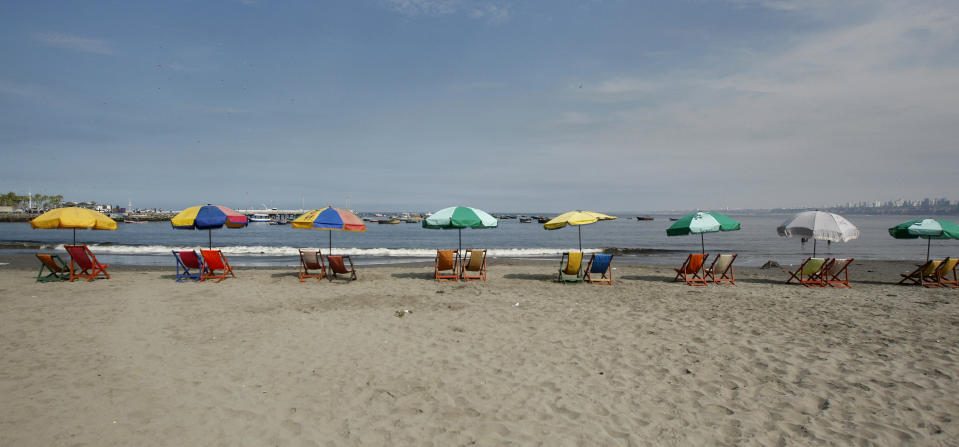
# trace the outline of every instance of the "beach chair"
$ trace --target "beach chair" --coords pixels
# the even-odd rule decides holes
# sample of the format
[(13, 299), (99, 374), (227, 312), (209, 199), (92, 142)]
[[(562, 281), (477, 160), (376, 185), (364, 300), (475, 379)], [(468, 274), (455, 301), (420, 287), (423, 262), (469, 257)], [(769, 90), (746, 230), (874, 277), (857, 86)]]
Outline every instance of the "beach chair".
[(558, 275), (558, 281), (563, 283), (574, 282), (582, 282), (584, 279), (582, 268), (582, 264), (583, 252), (569, 252), (563, 254)]
[(466, 252), (466, 256), (461, 268), (461, 278), (465, 281), (469, 281), (482, 279), (485, 282), (487, 278), (487, 265), (486, 258), (487, 250), (468, 250)]
[(826, 287), (825, 274), (826, 276), (825, 268), (830, 258), (807, 258), (799, 267), (795, 272), (789, 272), (791, 276), (786, 282), (788, 285), (794, 278), (802, 285), (809, 287)]
[(733, 263), (738, 254), (722, 254), (717, 256), (709, 267), (705, 269), (704, 278), (712, 281), (716, 284), (720, 284), (723, 282), (729, 282), (730, 284), (735, 285), (735, 281)]
[[(328, 279), (331, 281), (339, 276), (336, 275), (346, 275), (346, 279), (350, 281), (357, 279), (355, 268), (350, 256), (346, 255), (329, 255), (327, 258), (329, 265), (329, 272)], [(349, 268), (346, 267), (346, 262), (349, 262)]]
[(899, 274), (903, 278), (896, 284), (919, 285), (932, 287), (939, 282), (936, 274), (941, 264), (950, 260), (947, 256), (944, 261), (932, 260), (927, 261), (912, 272), (908, 274)]
[[(37, 258), (41, 261), (41, 266), (36, 281), (41, 282), (60, 281), (69, 280), (68, 266), (57, 254), (36, 254)], [(43, 275), (45, 270), (50, 272), (46, 275)]]
[(841, 288), (851, 288), (848, 277), (848, 268), (854, 259), (855, 258), (833, 258), (824, 269), (826, 282), (829, 286)]
[[(93, 281), (98, 275), (102, 274), (108, 279), (110, 278), (107, 269), (110, 265), (99, 263), (94, 255), (86, 245), (66, 245), (64, 246), (71, 258), (70, 267), (70, 280), (71, 282), (78, 278), (87, 278), (88, 282)], [(77, 269), (73, 268), (76, 264)]]
[(203, 272), (203, 262), (201, 258), (194, 249), (189, 251), (172, 251), (177, 263), (176, 282), (181, 282), (187, 279), (192, 279), (196, 281), (200, 280)]
[(459, 278), (459, 256), (457, 250), (438, 250), (434, 262), (434, 279), (439, 282), (457, 282)]
[(306, 282), (308, 278), (315, 278), (319, 281), (327, 276), (326, 266), (321, 253), (319, 250), (307, 250), (299, 249), (300, 263), (298, 271), (299, 282)]
[[(954, 288), (959, 288), (959, 277), (957, 277), (957, 264), (959, 264), (959, 258), (947, 258), (947, 261), (944, 261), (936, 271), (937, 281), (940, 286)], [(952, 280), (947, 279), (950, 271), (952, 275)]]
[(705, 276), (705, 262), (709, 255), (707, 254), (689, 254), (679, 269), (674, 269), (677, 273), (673, 281), (683, 280), (687, 285), (696, 286), (706, 286), (707, 282)]
[[(593, 254), (586, 266), (584, 280), (589, 283), (594, 284), (599, 284), (612, 285), (612, 272), (611, 266), (612, 254)], [(594, 276), (599, 275), (598, 278)]]
[[(204, 266), (200, 280), (201, 282), (210, 279), (217, 279), (217, 283), (221, 282), (229, 275), (235, 278), (235, 275), (225, 256), (220, 250), (201, 250)], [(216, 272), (221, 271), (221, 273)]]

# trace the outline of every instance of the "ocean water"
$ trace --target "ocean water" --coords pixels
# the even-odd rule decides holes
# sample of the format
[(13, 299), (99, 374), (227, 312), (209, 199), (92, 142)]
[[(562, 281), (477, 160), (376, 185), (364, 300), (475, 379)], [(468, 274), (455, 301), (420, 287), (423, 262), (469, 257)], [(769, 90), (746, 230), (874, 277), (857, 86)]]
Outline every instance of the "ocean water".
[[(615, 251), (617, 262), (679, 265), (688, 253), (700, 251), (700, 236), (667, 237), (665, 230), (671, 223), (666, 215), (654, 215), (655, 221), (638, 221), (632, 217), (549, 231), (536, 223), (520, 223), (515, 219), (501, 220), (498, 229), (462, 230), (463, 248), (488, 248), (490, 258), (558, 258), (563, 252), (578, 249), (577, 230), (581, 229), (584, 252)], [(167, 221), (142, 224), (120, 224), (117, 231), (77, 230), (77, 242), (88, 244), (102, 262), (132, 265), (174, 265), (171, 250), (207, 248), (208, 238), (207, 230), (174, 230)], [(333, 232), (333, 252), (351, 255), (357, 264), (381, 264), (432, 260), (436, 249), (458, 247), (457, 230), (428, 230), (417, 224), (386, 225), (369, 223), (366, 232)], [(252, 223), (244, 229), (218, 229), (212, 231), (213, 246), (223, 250), (232, 264), (242, 266), (296, 266), (298, 248), (319, 248), (327, 252), (329, 232), (321, 230), (301, 230), (262, 223)], [(741, 215), (729, 214), (743, 224), (740, 231), (705, 234), (705, 244), (707, 253), (738, 253), (737, 266), (760, 266), (770, 259), (786, 265), (799, 263), (813, 252), (813, 241), (802, 246), (799, 239), (779, 237), (775, 229), (789, 214)], [(865, 260), (924, 260), (926, 251), (926, 240), (897, 240), (888, 235), (887, 229), (902, 222), (924, 216), (846, 215), (862, 231), (859, 239), (845, 243), (816, 243), (817, 255), (847, 257)], [(0, 223), (0, 253), (63, 252), (62, 244), (72, 242), (72, 230), (34, 230), (26, 223)], [(959, 240), (932, 240), (932, 257), (959, 256)], [(959, 221), (958, 216), (942, 216), (948, 220)]]

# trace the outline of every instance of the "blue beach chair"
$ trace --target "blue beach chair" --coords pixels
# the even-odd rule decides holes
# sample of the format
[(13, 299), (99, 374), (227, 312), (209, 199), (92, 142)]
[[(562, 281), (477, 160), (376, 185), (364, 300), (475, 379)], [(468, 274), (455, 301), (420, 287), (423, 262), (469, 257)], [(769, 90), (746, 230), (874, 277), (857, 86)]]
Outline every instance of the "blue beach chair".
[(181, 282), (187, 279), (200, 280), (203, 269), (203, 262), (201, 257), (193, 250), (189, 251), (172, 251), (175, 257), (177, 264), (176, 282)]
[[(612, 254), (593, 254), (588, 262), (585, 273), (585, 281), (594, 284), (599, 284), (612, 285), (611, 261), (613, 256)], [(593, 277), (598, 275), (598, 277)]]

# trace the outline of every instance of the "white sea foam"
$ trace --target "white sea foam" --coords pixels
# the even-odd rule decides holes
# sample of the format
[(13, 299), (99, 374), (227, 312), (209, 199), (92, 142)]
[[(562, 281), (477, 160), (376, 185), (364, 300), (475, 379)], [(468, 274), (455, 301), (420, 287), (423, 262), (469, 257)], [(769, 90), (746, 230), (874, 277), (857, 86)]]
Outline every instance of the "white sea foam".
[[(356, 256), (419, 258), (434, 258), (436, 249), (393, 248), (343, 248), (333, 247), (333, 253)], [(91, 248), (97, 253), (120, 255), (164, 255), (169, 254), (174, 250), (198, 250), (206, 247), (198, 246), (183, 246), (141, 245), (133, 246), (132, 245), (96, 245)], [(298, 255), (298, 247), (280, 246), (225, 246), (216, 248), (222, 250), (226, 255), (277, 257)], [(568, 251), (568, 249), (542, 248), (505, 248), (503, 249), (489, 249), (487, 253), (491, 257), (536, 257), (558, 255)], [(326, 255), (328, 247), (302, 247), (306, 249), (319, 249)], [(600, 249), (584, 249), (584, 253), (591, 253), (600, 252)], [(61, 244), (55, 249), (64, 249)]]

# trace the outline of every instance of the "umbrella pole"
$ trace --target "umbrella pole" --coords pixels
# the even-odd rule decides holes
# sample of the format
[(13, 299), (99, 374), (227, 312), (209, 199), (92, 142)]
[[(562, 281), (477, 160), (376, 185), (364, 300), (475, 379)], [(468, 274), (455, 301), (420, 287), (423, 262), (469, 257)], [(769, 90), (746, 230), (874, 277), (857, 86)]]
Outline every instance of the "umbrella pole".
[(701, 242), (702, 254), (705, 254), (704, 243), (704, 233), (700, 233), (701, 237)]
[(457, 256), (459, 257), (462, 250), (462, 240), (461, 236), (462, 232), (462, 228), (458, 229), (459, 243), (459, 247), (457, 252)]
[[(73, 228), (73, 245), (76, 245), (76, 228)], [(927, 257), (928, 259), (928, 254)]]
[(209, 243), (209, 249), (212, 250), (212, 229), (208, 229)]
[(582, 250), (581, 233), (581, 227), (583, 226), (579, 225), (581, 226), (577, 226), (578, 230), (579, 240), (579, 249), (582, 254)]
[(328, 251), (328, 255), (332, 254), (332, 230), (330, 230), (328, 231), (329, 237), (329, 242)]
[(926, 260), (927, 262), (929, 261), (930, 253), (931, 238), (927, 238), (927, 256)]
[(815, 257), (816, 249), (816, 240), (814, 237), (814, 248), (812, 257)]

